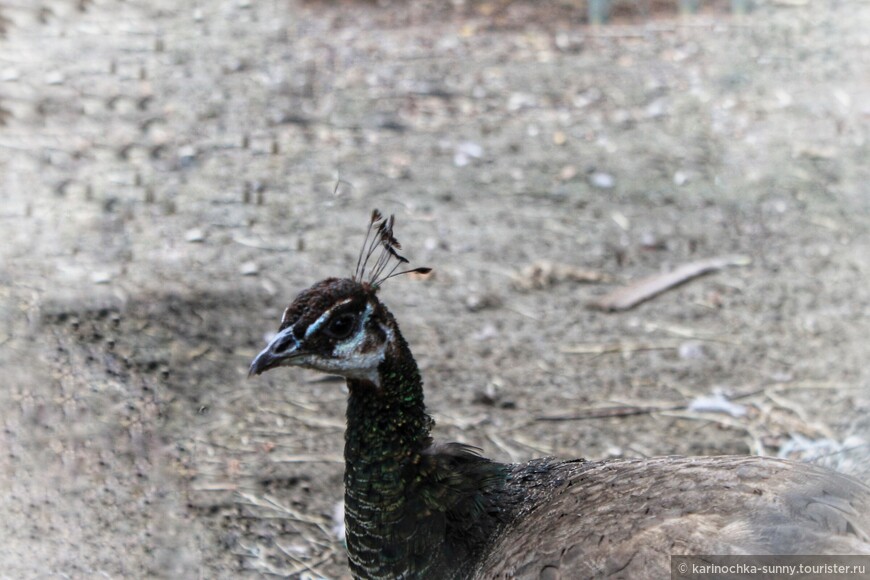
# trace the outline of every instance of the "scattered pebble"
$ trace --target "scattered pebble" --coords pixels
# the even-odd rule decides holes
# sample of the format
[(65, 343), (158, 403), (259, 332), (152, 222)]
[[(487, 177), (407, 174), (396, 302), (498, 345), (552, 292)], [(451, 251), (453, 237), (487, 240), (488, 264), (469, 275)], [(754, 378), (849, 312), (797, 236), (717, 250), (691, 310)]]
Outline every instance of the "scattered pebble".
[(580, 109), (584, 108), (590, 105), (600, 99), (602, 95), (601, 91), (595, 88), (593, 88), (583, 93), (573, 96), (572, 103), (575, 108)]
[(463, 167), (468, 165), (472, 160), (481, 158), (484, 152), (482, 146), (474, 142), (467, 141), (459, 144), (456, 148), (454, 155), (454, 165), (458, 167)]
[(492, 324), (487, 324), (481, 329), (472, 335), (472, 339), (478, 341), (483, 341), (490, 340), (499, 336), (499, 333), (496, 327)]
[(489, 382), (484, 388), (475, 390), (472, 400), (473, 403), (489, 406), (494, 406), (499, 398), (495, 382)]
[(506, 409), (516, 409), (516, 401), (503, 398), (503, 380), (499, 377), (494, 377), (484, 388), (475, 390), (472, 398), (472, 402), (478, 404)]
[(830, 146), (811, 144), (796, 144), (792, 150), (792, 158), (802, 158), (814, 160), (829, 160), (837, 157), (839, 153), (838, 149), (834, 146)]
[(794, 100), (792, 96), (784, 90), (780, 89), (775, 92), (775, 97), (779, 108), (785, 108), (790, 106), (793, 104)]
[(517, 92), (511, 94), (508, 100), (507, 107), (509, 111), (518, 111), (522, 109), (531, 108), (537, 106), (537, 100), (535, 95), (526, 93), (521, 93)]
[(629, 231), (630, 227), (630, 221), (623, 213), (616, 211), (611, 214), (611, 219), (624, 231)]
[(602, 172), (594, 172), (589, 177), (589, 182), (595, 187), (602, 189), (612, 189), (615, 185), (615, 178), (610, 174)]
[(110, 273), (103, 271), (100, 271), (92, 273), (91, 278), (92, 282), (98, 285), (107, 284), (111, 281), (112, 277)]
[(665, 98), (659, 98), (648, 104), (645, 110), (645, 114), (647, 118), (652, 119), (658, 118), (667, 114), (667, 102)]
[(282, 545), (282, 551), (286, 551), (286, 553), (291, 554), (298, 558), (305, 558), (310, 557), (311, 553), (311, 549), (309, 545), (305, 544), (295, 543), (297, 544)]
[(240, 273), (244, 276), (257, 276), (259, 273), (259, 267), (256, 263), (252, 261), (244, 262), (240, 267)]
[(703, 344), (697, 341), (687, 341), (680, 344), (678, 348), (678, 356), (684, 360), (694, 360), (703, 359), (706, 355)]
[(178, 152), (179, 160), (183, 167), (187, 167), (193, 164), (197, 156), (197, 152), (196, 148), (191, 145), (180, 147)]
[(477, 293), (473, 293), (466, 297), (465, 302), (466, 308), (471, 312), (476, 312), (487, 309), (496, 308), (502, 304), (500, 297), (494, 294), (490, 293), (481, 294)]
[(771, 373), (770, 378), (772, 381), (780, 383), (788, 383), (794, 381), (794, 375), (791, 373), (779, 371)]
[(204, 241), (205, 237), (204, 231), (198, 228), (194, 228), (189, 230), (185, 234), (185, 240), (190, 243), (200, 243)]
[(746, 406), (731, 402), (720, 392), (714, 392), (712, 395), (696, 397), (688, 406), (689, 411), (701, 413), (722, 413), (727, 414), (733, 417), (741, 417), (747, 414)]
[(640, 245), (645, 250), (662, 250), (666, 249), (666, 243), (654, 234), (649, 232), (644, 232), (640, 238)]
[(560, 181), (569, 181), (573, 179), (578, 174), (578, 170), (576, 166), (572, 165), (566, 165), (560, 170), (559, 177)]
[(63, 73), (59, 71), (54, 71), (49, 73), (45, 77), (45, 83), (49, 85), (62, 85), (65, 81), (65, 77)]
[(272, 281), (267, 278), (263, 278), (261, 281), (261, 285), (269, 296), (276, 296), (278, 293), (278, 289)]
[(582, 50), (584, 42), (584, 37), (577, 34), (572, 34), (565, 32), (560, 32), (555, 35), (554, 42), (555, 45), (560, 51), (568, 53), (576, 53)]

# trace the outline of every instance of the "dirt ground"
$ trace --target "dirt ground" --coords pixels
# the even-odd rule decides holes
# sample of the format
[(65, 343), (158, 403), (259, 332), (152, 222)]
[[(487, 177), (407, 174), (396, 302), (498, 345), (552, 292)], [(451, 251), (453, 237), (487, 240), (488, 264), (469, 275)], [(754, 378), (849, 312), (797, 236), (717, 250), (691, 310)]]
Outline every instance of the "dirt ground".
[[(281, 370), (248, 381), (245, 369), (297, 292), (323, 277), (350, 274), (371, 208), (397, 214), (397, 234), (413, 264), (436, 268), (430, 279), (395, 278), (382, 291), (422, 367), (439, 438), (473, 443), (500, 461), (550, 454), (595, 458), (673, 454), (763, 453), (819, 460), (866, 479), (870, 435), (870, 3), (864, 1), (760, 1), (747, 17), (732, 17), (717, 3), (693, 18), (625, 3), (612, 26), (585, 27), (581, 7), (567, 2), (296, 2), (288, 0), (197, 0), (180, 9), (170, 0), (0, 0), (0, 489), (0, 578), (253, 578), (274, 576), (348, 578), (346, 560), (332, 527), (341, 495), (344, 385), (303, 371)], [(624, 313), (589, 310), (588, 302), (629, 281), (702, 258), (743, 255), (752, 262), (698, 279)], [(603, 276), (598, 284), (539, 274), (549, 263)], [(711, 413), (689, 403), (717, 394), (732, 401)], [(601, 407), (616, 416), (590, 418)]]

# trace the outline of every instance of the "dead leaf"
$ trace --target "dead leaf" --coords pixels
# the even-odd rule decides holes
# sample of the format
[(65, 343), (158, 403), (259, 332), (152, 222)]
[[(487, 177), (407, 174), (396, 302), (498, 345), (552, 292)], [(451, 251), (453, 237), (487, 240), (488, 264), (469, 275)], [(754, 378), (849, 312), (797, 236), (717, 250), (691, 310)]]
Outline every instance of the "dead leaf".
[(567, 281), (585, 283), (595, 283), (609, 280), (607, 275), (600, 272), (581, 269), (567, 264), (558, 264), (548, 261), (539, 261), (512, 275), (514, 288), (521, 291), (526, 291), (546, 288), (553, 285)]

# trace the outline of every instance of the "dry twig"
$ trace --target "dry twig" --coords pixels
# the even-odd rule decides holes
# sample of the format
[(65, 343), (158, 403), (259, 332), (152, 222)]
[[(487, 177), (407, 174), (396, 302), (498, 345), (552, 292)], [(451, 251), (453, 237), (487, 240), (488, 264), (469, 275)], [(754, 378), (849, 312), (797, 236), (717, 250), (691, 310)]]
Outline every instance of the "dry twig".
[(590, 306), (596, 309), (611, 312), (627, 310), (668, 290), (683, 284), (696, 277), (717, 271), (729, 266), (746, 265), (750, 263), (749, 258), (741, 256), (715, 258), (688, 263), (681, 266), (670, 272), (658, 274), (645, 278), (618, 289), (592, 302)]

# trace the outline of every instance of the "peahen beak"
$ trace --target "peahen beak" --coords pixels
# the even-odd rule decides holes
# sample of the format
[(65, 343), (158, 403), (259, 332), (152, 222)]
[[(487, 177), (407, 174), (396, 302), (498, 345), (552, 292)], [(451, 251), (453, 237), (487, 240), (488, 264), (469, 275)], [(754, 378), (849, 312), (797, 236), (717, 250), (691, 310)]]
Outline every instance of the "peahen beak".
[(304, 353), (301, 351), (299, 342), (293, 332), (292, 326), (280, 331), (259, 354), (253, 360), (249, 369), (248, 377), (260, 374), (278, 366), (294, 366)]

